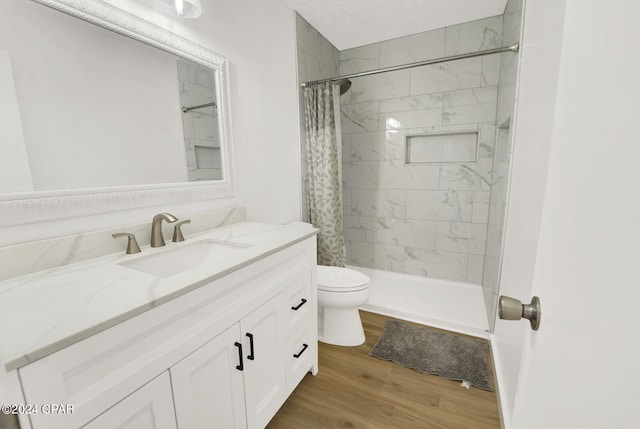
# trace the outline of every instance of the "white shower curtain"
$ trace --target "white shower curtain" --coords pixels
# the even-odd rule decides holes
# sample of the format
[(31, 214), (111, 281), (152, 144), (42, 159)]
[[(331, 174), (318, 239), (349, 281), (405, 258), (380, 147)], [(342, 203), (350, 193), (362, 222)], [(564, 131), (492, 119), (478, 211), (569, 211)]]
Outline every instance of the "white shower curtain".
[(342, 149), (340, 123), (339, 86), (327, 82), (304, 88), (308, 185), (307, 189), (307, 199), (309, 222), (319, 229), (317, 251), (318, 255), (317, 264), (345, 267), (346, 253), (343, 230), (342, 187)]

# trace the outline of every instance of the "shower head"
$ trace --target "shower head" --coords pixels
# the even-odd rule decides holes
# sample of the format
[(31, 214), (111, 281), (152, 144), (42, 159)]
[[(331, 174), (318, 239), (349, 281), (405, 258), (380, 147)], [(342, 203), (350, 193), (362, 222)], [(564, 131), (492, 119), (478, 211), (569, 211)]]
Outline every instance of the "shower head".
[(334, 82), (339, 85), (340, 89), (340, 95), (342, 95), (346, 93), (349, 89), (350, 88), (352, 83), (349, 79), (341, 79)]

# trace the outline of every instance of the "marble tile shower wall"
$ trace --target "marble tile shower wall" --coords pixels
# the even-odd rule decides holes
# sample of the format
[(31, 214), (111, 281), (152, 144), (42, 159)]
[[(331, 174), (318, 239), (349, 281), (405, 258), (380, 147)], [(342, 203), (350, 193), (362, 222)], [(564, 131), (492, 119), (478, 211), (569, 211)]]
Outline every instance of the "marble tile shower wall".
[[(507, 208), (508, 187), (510, 175), (513, 137), (511, 132), (516, 96), (517, 67), (519, 55), (514, 53), (503, 53), (498, 90), (497, 121), (499, 128), (492, 172), (492, 182), (488, 222), (486, 251), (482, 283), (484, 296), (490, 323), (492, 328), (495, 321), (494, 315), (496, 310), (499, 289), (499, 276), (504, 230), (504, 225)], [(522, 14), (522, 0), (509, 0), (505, 8), (503, 32), (502, 36), (504, 45), (510, 45), (519, 41), (520, 37)]]
[[(519, 55), (512, 53), (503, 53), (501, 63), (497, 112), (497, 124), (499, 125), (503, 123), (513, 115), (516, 98), (516, 91), (517, 69)], [(508, 0), (503, 17), (503, 30), (502, 37), (504, 45), (512, 45), (520, 40), (523, 0)]]
[[(344, 177), (345, 232), (349, 264), (353, 265), (480, 284), (482, 280), (488, 217), (490, 182), (495, 134), (496, 108), (500, 67), (500, 55), (491, 55), (353, 79), (351, 89), (342, 98), (342, 118)], [(346, 74), (501, 46), (502, 15), (347, 50), (340, 53), (340, 73)], [(477, 129), (479, 133), (479, 155), (477, 163), (451, 164), (404, 165), (405, 135)]]
[[(323, 36), (300, 15), (296, 14), (296, 43), (297, 53), (298, 83), (328, 78), (338, 76), (340, 59), (338, 50)], [(308, 218), (306, 196), (306, 192), (308, 181), (306, 172), (307, 168), (305, 139), (304, 106), (302, 96), (302, 91), (300, 91), (300, 117), (301, 167), (302, 175), (301, 200), (302, 204), (301, 219), (305, 222)]]

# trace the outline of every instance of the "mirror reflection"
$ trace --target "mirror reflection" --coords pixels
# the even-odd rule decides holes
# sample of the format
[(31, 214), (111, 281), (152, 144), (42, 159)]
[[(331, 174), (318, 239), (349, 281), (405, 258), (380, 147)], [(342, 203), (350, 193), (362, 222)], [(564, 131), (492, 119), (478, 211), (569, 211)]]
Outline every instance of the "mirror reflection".
[(221, 165), (220, 136), (218, 122), (218, 110), (216, 94), (216, 84), (215, 73), (212, 69), (188, 60), (180, 58), (178, 62), (178, 73), (184, 140), (189, 181), (204, 180), (219, 180), (223, 178)]
[[(0, 6), (0, 52), (5, 61), (0, 61), (0, 89), (14, 88), (14, 97), (1, 97), (0, 112), (12, 112), (17, 119), (3, 126), (21, 128), (10, 133), (11, 139), (2, 143), (12, 150), (2, 152), (1, 170), (5, 171), (0, 192), (15, 192), (121, 186), (222, 179), (221, 142), (218, 110), (219, 72), (212, 69), (32, 2), (3, 2)], [(208, 106), (182, 110), (208, 104)]]

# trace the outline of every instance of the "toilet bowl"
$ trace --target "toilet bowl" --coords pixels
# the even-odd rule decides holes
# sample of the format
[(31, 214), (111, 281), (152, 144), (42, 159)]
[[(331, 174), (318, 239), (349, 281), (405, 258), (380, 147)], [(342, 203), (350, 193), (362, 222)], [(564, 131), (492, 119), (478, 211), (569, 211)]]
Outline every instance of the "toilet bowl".
[(358, 307), (366, 303), (370, 296), (369, 277), (353, 269), (338, 267), (317, 265), (318, 311), (318, 340), (330, 344), (344, 346), (356, 346), (364, 343), (365, 337), (359, 313)]

